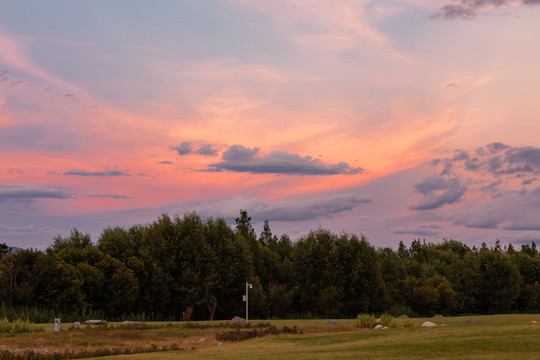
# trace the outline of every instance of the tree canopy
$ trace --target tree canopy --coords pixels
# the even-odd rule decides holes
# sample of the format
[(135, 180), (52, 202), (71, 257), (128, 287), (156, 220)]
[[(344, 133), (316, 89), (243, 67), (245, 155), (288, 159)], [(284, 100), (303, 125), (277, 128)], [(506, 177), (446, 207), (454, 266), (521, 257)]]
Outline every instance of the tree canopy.
[(408, 247), (402, 241), (397, 249), (374, 248), (364, 236), (333, 233), (324, 229), (316, 229), (293, 242), (285, 233), (279, 238), (272, 233), (269, 222), (265, 220), (263, 230), (258, 239), (247, 211), (242, 209), (233, 229), (224, 219), (202, 218), (194, 212), (178, 217), (161, 216), (150, 224), (133, 226), (129, 228), (111, 227), (105, 229), (93, 244), (90, 235), (73, 229), (68, 237), (57, 236), (45, 253), (32, 249), (10, 252), (6, 244), (0, 244), (0, 302), (5, 316), (23, 309), (34, 309), (38, 312), (75, 320), (91, 314), (111, 319), (138, 318), (151, 320), (226, 319), (244, 313), (243, 295), (246, 280), (253, 284), (250, 294), (250, 317), (259, 318), (302, 316), (329, 317), (352, 317), (362, 312), (422, 315), (472, 313), (498, 313), (510, 311), (540, 312), (540, 256), (534, 243), (522, 246), (520, 251), (497, 244), (493, 249), (486, 246), (476, 249), (450, 239), (435, 244), (414, 238)]

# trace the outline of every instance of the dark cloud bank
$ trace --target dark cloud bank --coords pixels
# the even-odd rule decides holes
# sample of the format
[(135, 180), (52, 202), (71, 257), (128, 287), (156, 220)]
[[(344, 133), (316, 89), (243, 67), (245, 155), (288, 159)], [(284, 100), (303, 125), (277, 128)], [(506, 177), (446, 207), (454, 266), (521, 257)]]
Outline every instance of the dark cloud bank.
[(209, 165), (208, 171), (222, 171), (247, 172), (255, 174), (276, 174), (299, 175), (319, 175), (352, 174), (362, 174), (365, 169), (351, 167), (346, 162), (342, 162), (335, 164), (325, 164), (318, 159), (315, 159), (310, 156), (300, 156), (296, 154), (275, 150), (265, 156), (257, 157), (260, 148), (247, 148), (241, 145), (232, 145), (222, 154), (222, 161)]
[[(410, 209), (420, 211), (436, 210), (447, 204), (454, 204), (460, 202), (466, 193), (470, 192), (473, 200), (463, 202), (457, 210), (438, 214), (446, 220), (451, 221), (455, 224), (471, 228), (490, 229), (501, 228), (505, 230), (528, 231), (540, 231), (540, 186), (534, 187), (525, 187), (536, 182), (540, 173), (540, 149), (532, 146), (514, 147), (501, 143), (494, 143), (479, 148), (471, 153), (456, 149), (453, 156), (442, 159), (436, 159), (432, 161), (432, 165), (443, 168), (439, 174), (425, 178), (414, 186), (422, 196), (421, 200)], [(478, 174), (491, 181), (472, 185), (470, 189), (464, 183), (462, 178), (476, 179)], [(509, 188), (516, 183), (516, 178), (522, 186), (517, 188)], [(477, 198), (484, 198), (480, 202)]]
[(56, 199), (66, 199), (73, 198), (72, 194), (63, 190), (56, 189), (52, 188), (47, 188), (30, 185), (18, 185), (0, 184), (0, 201), (11, 200), (31, 200), (43, 198)]
[(466, 171), (475, 172), (480, 172), (497, 177), (510, 175), (522, 178), (529, 178), (524, 180), (531, 182), (535, 180), (535, 176), (540, 174), (540, 148), (530, 146), (522, 147), (513, 147), (500, 143), (493, 143), (486, 146), (476, 149), (474, 153), (470, 153), (460, 150), (456, 150), (454, 156), (442, 159), (434, 159), (431, 164), (436, 166), (441, 165), (443, 169), (440, 173), (440, 176), (453, 176), (455, 166), (464, 167)]
[(467, 187), (462, 184), (459, 179), (455, 178), (449, 179), (447, 180), (440, 176), (432, 176), (426, 178), (419, 183), (415, 185), (417, 191), (423, 195), (422, 199), (420, 200), (418, 204), (411, 206), (411, 210), (429, 210), (438, 208), (446, 204), (452, 204), (458, 201), (467, 190)]
[[(346, 174), (350, 175), (361, 174), (366, 171), (359, 167), (351, 167), (347, 162), (340, 162), (336, 164), (325, 164), (321, 160), (308, 156), (302, 156), (284, 151), (275, 150), (264, 156), (259, 156), (259, 148), (248, 148), (241, 145), (231, 145), (222, 154), (221, 161), (208, 165), (202, 172), (219, 172), (223, 171), (244, 172), (255, 174), (274, 174), (297, 175), (327, 175)], [(191, 142), (183, 142), (176, 146), (169, 146), (170, 150), (176, 151), (178, 155), (183, 156), (191, 154), (209, 157), (217, 155), (218, 151), (210, 145), (203, 145), (194, 151)]]

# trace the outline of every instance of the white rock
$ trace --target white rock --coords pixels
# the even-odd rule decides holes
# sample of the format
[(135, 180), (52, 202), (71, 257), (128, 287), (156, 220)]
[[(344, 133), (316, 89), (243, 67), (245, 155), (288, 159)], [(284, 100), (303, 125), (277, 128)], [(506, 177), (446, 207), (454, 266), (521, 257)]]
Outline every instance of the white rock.
[(434, 323), (429, 321), (427, 321), (423, 323), (422, 326), (423, 327), (433, 327), (438, 326)]
[(373, 328), (376, 330), (383, 329), (384, 327), (384, 326), (380, 324), (378, 325), (377, 325)]

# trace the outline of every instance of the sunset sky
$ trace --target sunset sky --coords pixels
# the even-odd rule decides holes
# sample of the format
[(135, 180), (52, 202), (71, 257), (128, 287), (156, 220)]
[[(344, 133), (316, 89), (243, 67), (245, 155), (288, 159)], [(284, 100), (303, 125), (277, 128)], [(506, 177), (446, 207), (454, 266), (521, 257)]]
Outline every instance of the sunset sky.
[(67, 236), (72, 228), (91, 234), (94, 242), (105, 227), (151, 223), (164, 213), (175, 216), (194, 210), (204, 217), (225, 217), (231, 225), (241, 209), (247, 209), (259, 234), (266, 218), (275, 235), (288, 234), (293, 240), (318, 227), (366, 236), (372, 245), (396, 248), (400, 240), (408, 245), (415, 237), (433, 242), (454, 239), (478, 247), (483, 241), (490, 246), (499, 238), (502, 244), (540, 242), (540, 0), (402, 0), (368, 1), (285, 0), (71, 1), (0, 1), (0, 241), (11, 246), (45, 249), (56, 235)]

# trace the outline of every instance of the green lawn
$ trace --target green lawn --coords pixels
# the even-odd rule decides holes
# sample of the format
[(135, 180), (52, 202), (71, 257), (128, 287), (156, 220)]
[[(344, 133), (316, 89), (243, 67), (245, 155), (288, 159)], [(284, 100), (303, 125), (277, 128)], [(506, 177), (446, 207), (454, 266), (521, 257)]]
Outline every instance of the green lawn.
[[(195, 350), (186, 350), (174, 352), (164, 352), (99, 358), (105, 360), (119, 360), (124, 359), (147, 360), (160, 359), (167, 360), (180, 359), (292, 359), (296, 360), (307, 359), (461, 359), (540, 359), (540, 324), (532, 324), (531, 320), (540, 321), (540, 315), (506, 315), (459, 317), (432, 319), (415, 319), (415, 326), (411, 328), (379, 330), (370, 330), (358, 329), (354, 327), (355, 320), (340, 320), (340, 326), (324, 325), (324, 320), (304, 320), (270, 321), (278, 327), (297, 325), (305, 334), (272, 336), (238, 343), (227, 343)], [(484, 324), (467, 324), (461, 322), (468, 318), (483, 320)], [(424, 321), (432, 321), (440, 326), (432, 328), (420, 327)]]

